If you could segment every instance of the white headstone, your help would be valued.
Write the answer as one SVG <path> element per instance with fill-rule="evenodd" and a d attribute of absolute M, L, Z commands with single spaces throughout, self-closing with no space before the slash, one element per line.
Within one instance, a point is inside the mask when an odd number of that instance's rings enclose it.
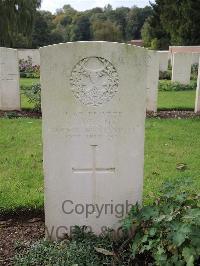
<path fill-rule="evenodd" d="M 175 53 L 173 54 L 172 71 L 172 81 L 174 82 L 178 82 L 184 84 L 189 84 L 190 82 L 191 71 L 192 61 L 192 53 Z"/>
<path fill-rule="evenodd" d="M 146 107 L 147 111 L 156 112 L 157 110 L 157 104 L 158 92 L 159 74 L 159 54 L 155 51 L 148 51 L 148 58 L 147 81 L 147 86 Z"/>
<path fill-rule="evenodd" d="M 199 60 L 199 64 L 198 73 L 197 86 L 196 95 L 195 110 L 196 114 L 198 112 L 200 112 L 200 58 Z"/>
<path fill-rule="evenodd" d="M 40 65 L 40 56 L 39 49 L 18 49 L 18 56 L 20 61 L 20 59 L 27 60 L 28 60 L 29 56 L 32 60 L 33 65 Z"/>
<path fill-rule="evenodd" d="M 119 224 L 119 220 L 126 215 L 126 205 L 142 200 L 144 148 L 145 99 L 146 83 L 146 67 L 147 53 L 145 49 L 124 44 L 101 42 L 79 42 L 62 44 L 40 48 L 41 60 L 41 74 L 42 96 L 44 154 L 45 187 L 45 205 L 47 236 L 51 232 L 51 239 L 56 239 L 70 233 L 70 229 L 77 225 L 81 226 L 85 225 L 90 227 L 94 233 L 101 233 L 104 227 L 116 228 Z M 120 209 L 124 208 L 124 213 L 120 215 Z M 93 213 L 87 215 L 87 208 Z M 101 215 L 98 213 L 103 207 Z"/>
<path fill-rule="evenodd" d="M 199 62 L 200 57 L 200 53 L 195 53 L 197 52 L 193 53 L 192 54 L 192 64 L 198 64 Z"/>
<path fill-rule="evenodd" d="M 169 55 L 169 51 L 158 51 L 159 57 L 159 70 L 163 72 L 168 70 Z"/>
<path fill-rule="evenodd" d="M 17 50 L 12 49 L 8 48 L 0 47 L 0 110 L 6 110 L 4 111 L 15 110 L 20 110 L 20 98 L 19 79 L 19 70 L 18 63 Z"/>

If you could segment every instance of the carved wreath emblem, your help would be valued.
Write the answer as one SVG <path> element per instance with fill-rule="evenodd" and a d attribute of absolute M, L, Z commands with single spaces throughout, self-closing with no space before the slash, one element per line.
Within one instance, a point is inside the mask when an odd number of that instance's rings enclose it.
<path fill-rule="evenodd" d="M 116 93 L 118 92 L 119 80 L 118 74 L 114 66 L 107 60 L 103 58 L 99 57 L 89 57 L 83 59 L 73 68 L 70 81 L 71 83 L 71 89 L 75 97 L 83 104 L 93 106 L 97 106 L 102 104 L 111 100 Z"/>

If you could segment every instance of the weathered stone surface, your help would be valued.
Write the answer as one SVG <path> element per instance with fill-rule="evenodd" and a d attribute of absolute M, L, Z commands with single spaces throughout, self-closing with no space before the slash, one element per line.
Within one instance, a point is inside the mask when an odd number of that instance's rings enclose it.
<path fill-rule="evenodd" d="M 146 65 L 147 53 L 145 49 L 124 44 L 101 42 L 78 42 L 48 46 L 40 49 L 41 59 L 41 73 L 42 95 L 44 158 L 45 184 L 45 205 L 47 236 L 53 239 L 61 238 L 66 234 L 70 234 L 70 229 L 77 225 L 81 226 L 87 225 L 96 233 L 101 233 L 105 227 L 117 228 L 122 217 L 126 216 L 128 205 L 142 200 L 144 148 L 144 132 L 146 79 L 147 69 Z"/>
<path fill-rule="evenodd" d="M 172 71 L 172 81 L 175 82 L 179 82 L 183 84 L 189 84 L 190 82 L 191 71 L 192 59 L 192 53 L 175 53 L 173 54 Z"/>
<path fill-rule="evenodd" d="M 159 54 L 155 51 L 148 51 L 148 60 L 147 79 L 147 90 L 146 103 L 146 107 L 147 111 L 156 112 L 157 110 L 157 105 L 158 91 L 159 73 Z"/>
<path fill-rule="evenodd" d="M 33 65 L 40 65 L 40 56 L 39 49 L 18 49 L 18 58 L 21 59 L 27 60 L 29 56 L 32 59 Z"/>
<path fill-rule="evenodd" d="M 20 98 L 19 79 L 19 70 L 18 63 L 17 50 L 8 48 L 0 47 L 0 110 L 20 110 Z"/>
<path fill-rule="evenodd" d="M 169 55 L 169 51 L 158 51 L 159 59 L 159 70 L 163 72 L 168 70 Z"/>
<path fill-rule="evenodd" d="M 192 53 L 192 64 L 198 64 L 199 63 L 200 55 L 200 51 L 199 53 L 195 52 L 196 53 Z"/>

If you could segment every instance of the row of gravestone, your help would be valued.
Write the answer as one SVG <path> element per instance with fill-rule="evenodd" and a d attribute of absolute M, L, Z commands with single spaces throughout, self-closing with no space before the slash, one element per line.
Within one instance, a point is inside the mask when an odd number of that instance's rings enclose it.
<path fill-rule="evenodd" d="M 17 51 L 13 49 L 4 48 L 0 48 L 0 103 L 0 110 L 19 110 L 20 108 L 19 76 L 18 63 L 18 57 L 22 58 L 25 52 L 25 56 L 30 55 L 30 50 L 28 51 Z M 157 52 L 153 51 L 148 51 L 147 66 L 148 66 L 147 73 L 147 85 L 146 100 L 147 98 L 146 107 L 147 111 L 151 111 L 156 112 L 157 110 L 158 82 L 159 80 L 159 71 L 165 71 L 168 69 L 169 55 L 169 51 L 161 51 Z M 172 81 L 178 81 L 182 83 L 188 83 L 190 79 L 191 67 L 192 62 L 196 62 L 199 55 L 198 53 L 174 53 L 172 57 Z M 200 111 L 199 106 L 199 87 L 197 87 L 197 92 L 195 112 Z M 35 52 L 39 50 L 32 51 L 31 49 L 31 53 L 35 56 L 35 60 L 41 57 Z"/>
<path fill-rule="evenodd" d="M 0 48 L 0 74 L 0 110 L 19 110 L 20 108 L 19 76 L 18 63 L 18 57 L 22 58 L 26 58 L 31 53 L 35 59 L 39 62 L 40 57 L 38 54 L 38 50 L 18 50 L 18 52 L 13 49 L 4 48 Z M 148 51 L 148 56 L 147 63 L 148 67 L 147 76 L 147 89 L 146 96 L 147 100 L 146 107 L 147 111 L 151 111 L 156 112 L 157 110 L 158 82 L 159 80 L 159 71 L 166 71 L 168 68 L 168 63 L 170 59 L 168 51 L 161 51 L 157 52 L 153 51 Z M 171 58 L 172 64 L 172 80 L 177 81 L 186 85 L 190 80 L 191 66 L 192 63 L 198 62 L 199 58 L 199 53 L 174 53 Z M 197 91 L 196 103 L 195 112 L 200 111 L 199 105 L 199 85 Z"/>
<path fill-rule="evenodd" d="M 149 51 L 149 75 L 147 75 L 147 110 L 156 112 L 157 110 L 158 83 L 159 81 L 159 71 L 163 72 L 168 70 L 169 62 L 173 63 L 172 64 L 172 81 L 180 83 L 186 85 L 190 83 L 192 65 L 195 64 L 199 65 L 197 85 L 196 93 L 195 108 L 195 113 L 200 112 L 200 57 L 200 53 L 188 52 L 176 52 L 172 54 L 167 51 L 156 51 L 158 52 Z"/>
<path fill-rule="evenodd" d="M 179 48 L 170 47 L 170 51 L 158 51 L 159 63 L 159 70 L 163 72 L 168 70 L 168 67 L 169 61 L 172 65 L 172 81 L 177 82 L 179 82 L 183 84 L 189 84 L 190 81 L 191 67 L 194 64 L 198 64 L 199 60 L 200 52 L 194 52 L 194 50 L 193 46 L 184 48 L 184 46 L 182 47 L 177 47 Z M 37 49 L 18 49 L 18 55 L 19 59 L 22 59 L 27 60 L 28 58 L 32 58 L 33 65 L 40 65 L 40 57 L 39 50 Z M 180 48 L 183 48 L 181 51 Z"/>

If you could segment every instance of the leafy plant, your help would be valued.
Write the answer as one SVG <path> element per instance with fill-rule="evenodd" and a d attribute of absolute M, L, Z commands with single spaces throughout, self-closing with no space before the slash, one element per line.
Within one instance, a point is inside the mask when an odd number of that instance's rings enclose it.
<path fill-rule="evenodd" d="M 22 59 L 18 61 L 20 62 L 19 63 L 20 77 L 23 78 L 39 78 L 40 76 L 40 66 L 38 65 L 33 65 L 32 58 L 30 57 L 29 56 L 27 60 Z"/>
<path fill-rule="evenodd" d="M 196 90 L 197 84 L 197 82 L 195 81 L 191 81 L 190 84 L 186 85 L 180 84 L 182 83 L 167 81 L 169 80 L 162 80 L 160 81 L 159 82 L 159 90 L 162 91 L 181 91 L 192 90 Z"/>
<path fill-rule="evenodd" d="M 34 266 L 39 265 L 43 266 L 47 265 L 51 266 L 55 265 L 59 266 L 72 265 L 100 266 L 101 265 L 125 266 L 134 265 L 151 265 L 168 266 L 185 265 L 190 266 L 199 265 L 200 259 L 200 195 L 191 191 L 190 185 L 191 181 L 180 179 L 172 183 L 173 182 L 169 182 L 164 185 L 160 191 L 160 197 L 151 205 L 140 207 L 137 203 L 132 209 L 128 216 L 124 221 L 121 233 L 114 239 L 110 231 L 97 237 L 92 232 L 88 232 L 86 227 L 75 227 L 71 237 L 59 243 L 57 242 L 40 241 L 28 248 L 22 246 L 18 248 L 19 253 L 15 258 L 15 266 Z"/>
<path fill-rule="evenodd" d="M 21 88 L 22 92 L 22 94 L 24 94 L 27 98 L 29 103 L 33 103 L 34 105 L 34 110 L 37 111 L 41 111 L 41 85 L 38 83 L 34 84 L 32 86 L 26 87 L 25 86 Z"/>
<path fill-rule="evenodd" d="M 113 257 L 111 256 L 107 256 L 101 253 L 96 251 L 96 249 L 105 250 L 112 250 L 112 243 L 108 237 L 102 236 L 98 237 L 91 233 L 87 231 L 86 227 L 78 228 L 80 227 L 75 227 L 72 240 L 65 240 L 59 243 L 55 242 L 43 241 L 37 242 L 32 246 L 30 250 L 23 252 L 15 257 L 15 266 L 35 266 L 42 265 L 40 266 L 53 265 L 63 266 L 68 265 L 91 265 L 98 266 L 107 265 L 111 265 Z"/>
<path fill-rule="evenodd" d="M 136 256 L 141 255 L 146 256 L 146 254 L 151 255 L 154 260 L 156 265 L 163 265 L 167 266 L 178 265 L 187 265 L 189 266 L 196 265 L 200 258 L 200 195 L 194 192 L 193 194 L 187 192 L 187 189 L 190 185 L 190 181 L 186 180 L 179 180 L 174 183 L 166 183 L 159 195 L 161 195 L 152 205 L 141 207 L 137 204 L 130 212 L 129 217 L 125 220 L 124 227 L 128 230 L 134 226 L 136 232 L 132 240 L 131 249 L 133 260 Z"/>
<path fill-rule="evenodd" d="M 196 80 L 197 80 L 198 74 L 198 64 L 193 64 L 191 70 L 191 79 Z"/>
<path fill-rule="evenodd" d="M 171 74 L 172 76 L 171 71 L 172 70 L 167 70 L 169 71 L 160 71 L 159 74 L 159 79 L 162 80 L 171 80 Z"/>

